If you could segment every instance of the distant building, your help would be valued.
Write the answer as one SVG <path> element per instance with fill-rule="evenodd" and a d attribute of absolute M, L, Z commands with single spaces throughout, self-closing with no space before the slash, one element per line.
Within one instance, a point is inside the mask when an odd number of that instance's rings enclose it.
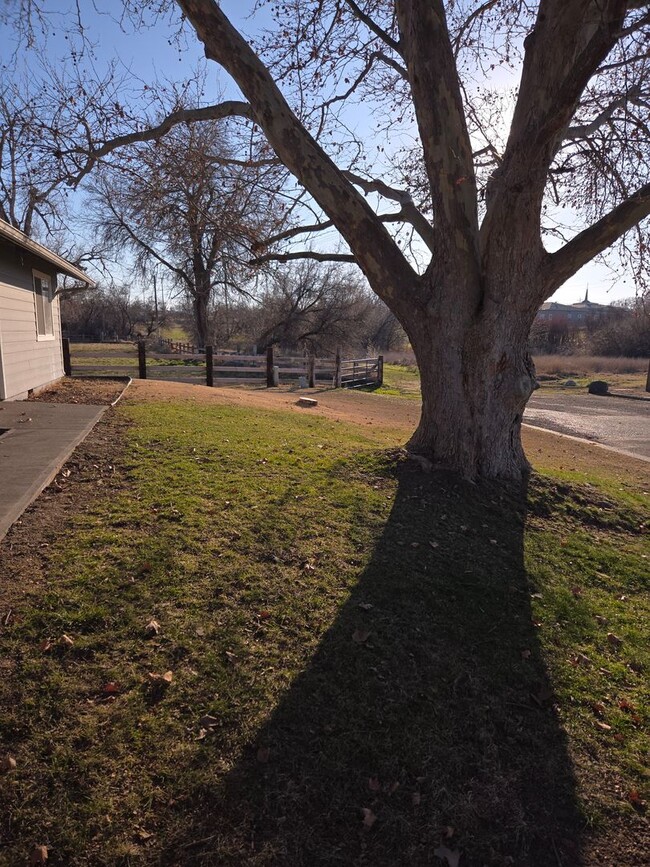
<path fill-rule="evenodd" d="M 624 308 L 588 301 L 588 289 L 583 301 L 570 305 L 562 304 L 555 302 L 547 302 L 542 305 L 535 318 L 535 325 L 556 329 L 561 329 L 569 331 L 590 328 L 612 318 L 624 316 L 626 312 Z"/>

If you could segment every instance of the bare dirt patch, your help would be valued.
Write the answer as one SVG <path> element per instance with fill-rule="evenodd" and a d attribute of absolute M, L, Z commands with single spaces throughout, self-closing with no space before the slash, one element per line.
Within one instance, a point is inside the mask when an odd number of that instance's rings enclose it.
<path fill-rule="evenodd" d="M 125 389 L 127 383 L 126 379 L 98 379 L 64 378 L 31 396 L 28 400 L 52 403 L 99 405 L 111 405 Z"/>

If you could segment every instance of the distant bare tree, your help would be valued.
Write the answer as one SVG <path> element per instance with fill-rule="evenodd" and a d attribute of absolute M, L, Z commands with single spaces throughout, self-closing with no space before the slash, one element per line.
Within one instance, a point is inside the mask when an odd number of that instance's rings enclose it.
<path fill-rule="evenodd" d="M 142 272 L 154 264 L 162 266 L 171 277 L 175 286 L 191 300 L 197 340 L 201 346 L 209 341 L 211 303 L 216 289 L 227 283 L 235 294 L 244 283 L 252 249 L 262 238 L 275 229 L 282 215 L 274 203 L 276 167 L 254 167 L 249 160 L 238 160 L 231 138 L 214 122 L 199 125 L 178 126 L 161 139 L 126 149 L 114 155 L 111 164 L 99 168 L 92 183 L 91 211 L 102 240 L 115 251 L 130 251 Z"/>
<path fill-rule="evenodd" d="M 367 311 L 370 305 L 367 293 L 363 290 L 357 277 L 330 263 L 325 265 L 312 261 L 304 261 L 296 265 L 279 268 L 271 274 L 252 314 L 254 342 L 260 352 L 273 344 L 291 351 L 306 350 L 316 353 L 328 350 L 333 352 L 337 344 L 360 344 Z"/>

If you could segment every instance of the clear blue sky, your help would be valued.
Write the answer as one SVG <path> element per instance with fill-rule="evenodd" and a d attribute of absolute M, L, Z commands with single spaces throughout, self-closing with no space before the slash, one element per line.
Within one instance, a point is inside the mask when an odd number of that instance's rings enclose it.
<path fill-rule="evenodd" d="M 100 70 L 112 59 L 119 57 L 121 64 L 137 78 L 149 83 L 157 78 L 180 79 L 190 76 L 203 59 L 202 47 L 187 25 L 179 42 L 173 38 L 173 30 L 167 22 L 161 21 L 151 28 L 135 31 L 127 24 L 122 27 L 112 17 L 121 5 L 117 0 L 99 0 L 95 3 L 81 2 L 90 41 L 94 43 L 94 59 L 88 58 Z M 628 297 L 635 292 L 631 281 L 612 286 L 612 272 L 602 266 L 591 264 L 584 268 L 555 294 L 554 300 L 570 303 L 583 298 L 588 287 L 590 300 L 608 303 L 617 298 Z M 70 19 L 74 5 L 70 0 L 48 0 L 44 5 L 50 14 L 51 28 L 47 36 L 48 54 L 51 60 L 68 56 L 70 43 L 65 39 L 64 23 Z M 250 32 L 267 22 L 257 16 L 254 22 L 248 19 L 253 3 L 243 4 L 234 0 L 223 0 L 222 6 L 235 25 Z M 237 98 L 239 94 L 237 87 L 215 64 L 210 64 L 209 86 L 226 98 Z M 4 62 L 10 64 L 14 46 L 9 28 L 3 27 L 0 31 L 0 49 Z M 94 8 L 109 10 L 112 14 L 98 14 Z"/>

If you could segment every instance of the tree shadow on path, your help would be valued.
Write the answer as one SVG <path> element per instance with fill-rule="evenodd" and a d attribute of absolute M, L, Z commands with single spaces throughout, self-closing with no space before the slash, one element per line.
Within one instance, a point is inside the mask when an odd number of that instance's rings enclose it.
<path fill-rule="evenodd" d="M 526 498 L 497 487 L 473 487 L 437 474 L 425 475 L 408 462 L 397 465 L 398 489 L 392 511 L 369 564 L 315 654 L 224 782 L 188 794 L 183 837 L 169 842 L 164 864 L 310 865 L 431 865 L 447 863 L 434 854 L 440 845 L 462 854 L 460 865 L 579 865 L 581 820 L 565 738 L 557 719 L 532 616 L 523 555 Z"/>

